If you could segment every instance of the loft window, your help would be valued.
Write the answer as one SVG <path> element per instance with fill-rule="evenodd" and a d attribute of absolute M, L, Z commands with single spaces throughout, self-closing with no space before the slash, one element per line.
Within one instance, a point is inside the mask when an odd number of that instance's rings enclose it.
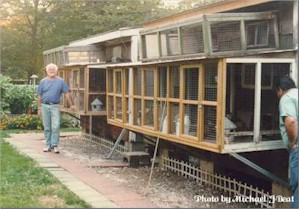
<path fill-rule="evenodd" d="M 250 48 L 265 47 L 269 45 L 269 22 L 267 21 L 261 21 L 259 22 L 254 22 L 246 23 L 246 31 L 247 43 L 247 47 Z"/>
<path fill-rule="evenodd" d="M 204 44 L 203 35 L 202 24 L 193 24 L 195 25 L 190 25 L 182 27 L 181 26 L 180 32 L 181 34 L 183 54 L 190 54 L 203 53 L 204 51 Z"/>
<path fill-rule="evenodd" d="M 160 33 L 160 37 L 161 55 L 164 56 L 168 56 L 177 55 L 179 54 L 178 29 L 176 28 L 177 29 L 173 29 L 162 31 Z"/>
<path fill-rule="evenodd" d="M 158 38 L 158 37 L 157 33 L 153 33 L 151 34 L 143 35 L 142 38 L 143 54 L 143 58 L 149 58 L 147 59 L 155 58 L 159 57 Z"/>
<path fill-rule="evenodd" d="M 242 87 L 245 88 L 252 88 L 252 90 L 255 86 L 255 74 L 256 64 L 243 64 L 242 67 L 242 77 L 241 75 L 242 83 Z"/>
<path fill-rule="evenodd" d="M 241 76 L 242 82 L 242 87 L 245 88 L 254 89 L 255 87 L 255 80 L 256 68 L 256 64 L 243 64 L 242 69 L 242 78 Z M 271 90 L 273 86 L 273 65 L 269 65 L 268 68 L 264 68 L 262 69 L 261 78 L 261 89 L 266 90 Z"/>

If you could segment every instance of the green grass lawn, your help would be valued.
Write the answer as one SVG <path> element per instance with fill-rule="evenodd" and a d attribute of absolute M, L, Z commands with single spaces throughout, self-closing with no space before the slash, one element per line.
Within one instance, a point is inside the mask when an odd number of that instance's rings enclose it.
<path fill-rule="evenodd" d="M 37 166 L 36 162 L 27 157 L 21 155 L 10 145 L 2 140 L 0 140 L 0 208 L 92 208 L 88 204 L 81 200 L 63 185 L 53 176 L 46 170 Z M 9 136 L 9 133 L 18 133 L 14 131 L 0 131 L 0 138 L 2 139 Z"/>

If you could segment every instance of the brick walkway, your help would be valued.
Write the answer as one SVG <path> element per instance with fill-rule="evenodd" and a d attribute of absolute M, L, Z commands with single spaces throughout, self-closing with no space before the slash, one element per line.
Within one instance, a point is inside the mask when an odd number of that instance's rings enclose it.
<path fill-rule="evenodd" d="M 123 185 L 98 173 L 87 165 L 70 158 L 61 154 L 45 153 L 41 150 L 45 147 L 43 140 L 43 133 L 26 133 L 22 134 L 12 134 L 10 138 L 4 139 L 15 147 L 22 153 L 32 158 L 42 167 L 46 169 L 57 178 L 68 188 L 82 199 L 89 203 L 94 208 L 158 208 L 158 207 L 146 199 L 146 198 Z M 74 135 L 74 133 L 61 133 L 61 135 Z"/>

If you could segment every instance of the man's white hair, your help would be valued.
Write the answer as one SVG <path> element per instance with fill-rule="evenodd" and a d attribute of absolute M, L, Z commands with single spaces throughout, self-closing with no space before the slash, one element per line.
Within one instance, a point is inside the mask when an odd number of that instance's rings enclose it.
<path fill-rule="evenodd" d="M 55 64 L 51 63 L 46 66 L 46 71 L 48 71 L 50 69 L 55 69 L 53 70 L 58 71 L 58 66 Z"/>

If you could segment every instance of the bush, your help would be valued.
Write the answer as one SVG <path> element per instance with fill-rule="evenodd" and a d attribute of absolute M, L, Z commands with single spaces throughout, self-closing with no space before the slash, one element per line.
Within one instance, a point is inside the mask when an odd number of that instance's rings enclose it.
<path fill-rule="evenodd" d="M 60 121 L 61 128 L 68 128 L 75 127 L 79 127 L 80 123 L 79 124 L 78 120 L 73 117 L 69 116 L 68 114 L 62 113 L 61 114 L 61 123 Z"/>
<path fill-rule="evenodd" d="M 16 117 L 10 117 L 7 115 L 1 115 L 1 129 L 4 130 L 18 129 L 35 130 L 43 130 L 43 126 L 42 121 L 38 115 L 30 115 L 24 114 Z M 70 128 L 79 127 L 79 122 L 74 118 L 62 113 L 61 116 L 61 123 L 60 127 L 63 128 Z"/>
<path fill-rule="evenodd" d="M 10 113 L 10 105 L 6 99 L 8 95 L 8 88 L 9 90 L 12 85 L 10 82 L 11 82 L 11 79 L 0 74 L 0 91 L 1 95 L 0 106 L 0 114 L 1 116 L 4 115 L 8 113 Z"/>
<path fill-rule="evenodd" d="M 30 108 L 34 111 L 32 112 L 36 112 L 37 108 L 37 91 L 35 86 L 23 85 L 15 85 L 11 84 L 11 79 L 0 74 L 1 96 L 1 114 L 9 113 L 14 114 L 22 114 L 27 113 Z"/>
<path fill-rule="evenodd" d="M 3 130 L 8 129 L 17 129 L 36 130 L 43 130 L 42 122 L 40 118 L 36 115 L 22 115 L 12 118 L 10 118 L 6 116 L 4 117 L 3 115 L 1 118 L 1 125 Z"/>

